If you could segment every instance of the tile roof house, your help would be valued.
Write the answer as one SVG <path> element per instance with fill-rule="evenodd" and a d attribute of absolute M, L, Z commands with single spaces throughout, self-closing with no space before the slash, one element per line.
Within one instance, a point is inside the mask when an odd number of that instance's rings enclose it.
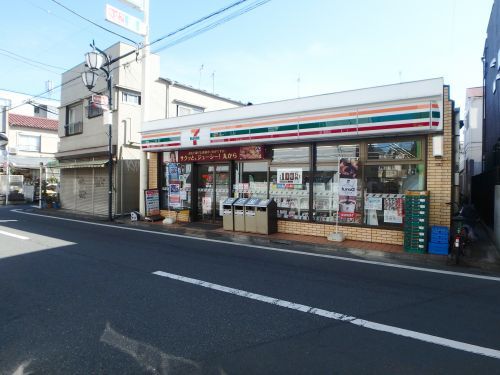
<path fill-rule="evenodd" d="M 9 123 L 9 126 L 23 127 L 25 128 L 40 129 L 56 131 L 58 130 L 58 120 L 55 120 L 44 118 L 28 116 L 16 114 L 10 114 L 8 119 Z"/>

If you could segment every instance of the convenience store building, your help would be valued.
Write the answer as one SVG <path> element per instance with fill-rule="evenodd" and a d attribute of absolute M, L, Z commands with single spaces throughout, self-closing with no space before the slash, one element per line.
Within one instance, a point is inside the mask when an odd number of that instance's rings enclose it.
<path fill-rule="evenodd" d="M 348 239 L 403 245 L 404 193 L 410 190 L 426 190 L 430 193 L 429 225 L 450 226 L 453 177 L 453 142 L 454 106 L 449 97 L 449 87 L 439 78 L 294 99 L 147 122 L 142 127 L 142 151 L 148 153 L 148 187 L 160 190 L 160 202 L 163 216 L 175 217 L 178 221 L 201 221 L 221 223 L 222 201 L 228 197 L 274 198 L 278 205 L 278 232 L 324 236 L 334 231 L 338 214 L 339 228 Z M 339 176 L 349 178 L 349 186 L 341 186 L 341 192 L 350 189 L 355 193 L 339 193 Z"/>

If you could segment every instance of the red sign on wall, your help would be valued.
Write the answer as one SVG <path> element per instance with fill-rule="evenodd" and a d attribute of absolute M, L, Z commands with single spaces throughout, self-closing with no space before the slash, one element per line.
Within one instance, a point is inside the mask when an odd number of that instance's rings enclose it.
<path fill-rule="evenodd" d="M 220 148 L 195 150 L 179 150 L 179 162 L 183 163 L 196 162 L 211 162 L 237 160 L 237 161 L 246 160 L 259 160 L 264 158 L 264 146 L 242 146 L 238 147 Z"/>

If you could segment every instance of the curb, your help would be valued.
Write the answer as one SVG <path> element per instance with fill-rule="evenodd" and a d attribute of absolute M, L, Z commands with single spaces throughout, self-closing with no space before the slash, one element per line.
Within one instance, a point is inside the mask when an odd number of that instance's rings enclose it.
<path fill-rule="evenodd" d="M 462 258 L 459 266 L 448 264 L 448 257 L 442 255 L 426 254 L 398 253 L 339 246 L 335 244 L 312 244 L 304 241 L 274 239 L 254 236 L 238 232 L 230 232 L 224 233 L 196 228 L 175 227 L 149 223 L 143 221 L 135 222 L 122 218 L 117 218 L 112 224 L 134 228 L 138 227 L 149 230 L 209 239 L 240 243 L 259 246 L 264 246 L 313 253 L 332 255 L 390 263 L 403 263 L 413 266 L 429 266 L 455 270 L 455 271 L 480 270 L 492 273 L 500 273 L 500 263 L 483 262 L 472 259 Z M 107 218 L 73 213 L 49 209 L 35 209 L 30 207 L 23 210 L 32 212 L 36 211 L 42 215 L 95 222 L 108 222 Z"/>

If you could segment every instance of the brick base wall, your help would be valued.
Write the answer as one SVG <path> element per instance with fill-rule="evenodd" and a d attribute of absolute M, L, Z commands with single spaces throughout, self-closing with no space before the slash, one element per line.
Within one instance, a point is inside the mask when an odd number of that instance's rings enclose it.
<path fill-rule="evenodd" d="M 176 219 L 176 221 L 181 222 L 190 222 L 189 210 L 174 211 L 162 210 L 161 209 L 160 213 L 164 218 L 168 217 Z"/>
<path fill-rule="evenodd" d="M 339 225 L 339 231 L 343 233 L 346 237 L 346 239 L 369 242 L 399 245 L 403 245 L 404 235 L 402 231 L 373 228 L 359 227 L 343 226 Z M 325 237 L 329 234 L 335 231 L 335 225 L 315 223 L 278 220 L 278 232 L 282 233 L 299 234 Z"/>

